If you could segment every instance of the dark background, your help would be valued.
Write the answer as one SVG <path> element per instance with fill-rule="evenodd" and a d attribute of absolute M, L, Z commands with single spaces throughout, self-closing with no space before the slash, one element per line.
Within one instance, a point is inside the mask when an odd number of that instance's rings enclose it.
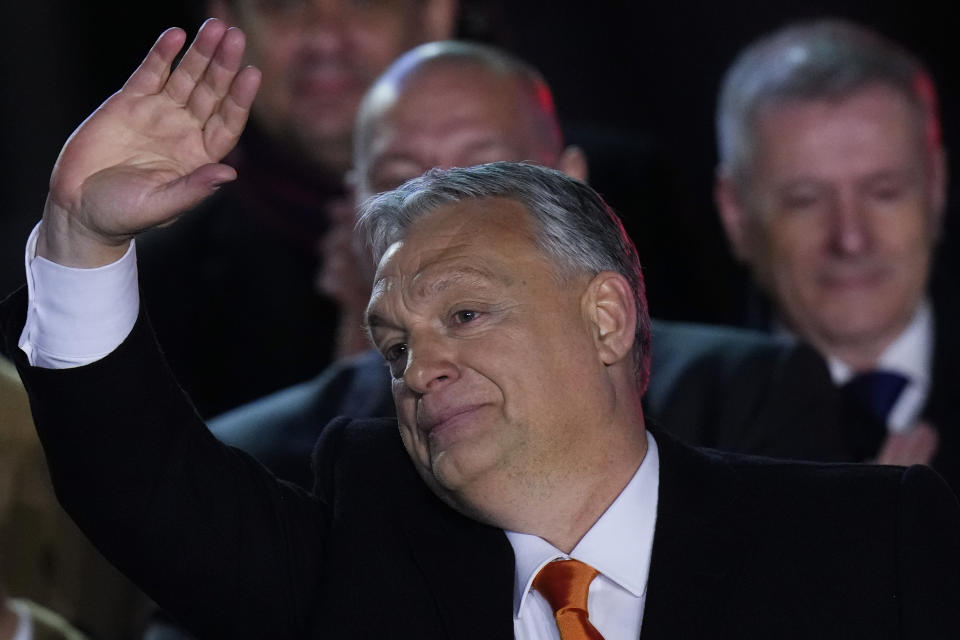
<path fill-rule="evenodd" d="M 715 152 L 713 118 L 715 94 L 723 71 L 744 44 L 762 33 L 795 19 L 830 15 L 848 17 L 871 26 L 904 44 L 927 62 L 939 87 L 947 148 L 960 148 L 960 81 L 950 68 L 960 46 L 954 43 L 960 23 L 935 0 L 810 2 L 775 0 L 767 2 L 614 2 L 599 0 L 587 3 L 529 0 L 474 2 L 465 4 L 465 33 L 506 47 L 536 65 L 552 84 L 569 139 L 600 150 L 594 159 L 594 184 L 618 209 L 639 246 L 651 280 L 650 302 L 656 316 L 735 322 L 743 275 L 729 258 L 710 197 Z M 196 1 L 184 0 L 124 4 L 48 0 L 10 3 L 0 24 L 2 95 L 0 161 L 4 176 L 0 193 L 0 290 L 6 292 L 21 282 L 23 241 L 42 210 L 50 169 L 64 140 L 86 115 L 121 84 L 162 29 L 176 24 L 194 32 L 202 17 Z M 956 242 L 958 223 L 948 215 L 945 252 Z M 681 282 L 667 290 L 664 282 Z"/>

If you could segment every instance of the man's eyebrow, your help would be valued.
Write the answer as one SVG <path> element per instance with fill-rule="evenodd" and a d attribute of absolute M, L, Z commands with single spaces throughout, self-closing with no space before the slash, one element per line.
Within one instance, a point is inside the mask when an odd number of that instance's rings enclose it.
<path fill-rule="evenodd" d="M 362 326 L 368 331 L 374 328 L 386 327 L 397 328 L 394 324 L 389 322 L 381 316 L 375 313 L 366 313 L 362 321 Z"/>
<path fill-rule="evenodd" d="M 451 287 L 465 282 L 473 284 L 480 280 L 508 285 L 514 280 L 504 275 L 495 273 L 482 267 L 466 266 L 462 266 L 433 278 L 428 275 L 423 276 L 422 284 L 416 287 L 415 293 L 422 296 L 439 293 Z M 369 332 L 376 328 L 384 328 L 402 331 L 403 327 L 374 311 L 368 311 L 362 321 L 362 326 Z"/>

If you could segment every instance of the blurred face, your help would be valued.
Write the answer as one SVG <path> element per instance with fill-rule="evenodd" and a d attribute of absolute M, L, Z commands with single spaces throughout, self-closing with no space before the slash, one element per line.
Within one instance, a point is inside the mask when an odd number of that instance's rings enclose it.
<path fill-rule="evenodd" d="M 587 411 L 585 399 L 603 397 L 598 385 L 605 376 L 580 301 L 589 278 L 560 285 L 551 264 L 532 245 L 529 217 L 521 205 L 511 200 L 492 198 L 444 206 L 416 221 L 404 240 L 393 245 L 379 264 L 367 316 L 373 340 L 386 359 L 393 376 L 393 390 L 403 442 L 418 471 L 439 496 L 475 517 L 485 519 L 480 503 L 488 501 L 507 505 L 515 491 L 535 491 L 577 466 L 577 447 L 586 447 L 584 426 L 597 423 L 597 412 Z"/>
<path fill-rule="evenodd" d="M 754 172 L 743 195 L 746 227 L 741 252 L 777 304 L 784 320 L 803 337 L 829 352 L 839 347 L 875 344 L 886 346 L 905 328 L 924 295 L 938 226 L 943 190 L 939 150 L 931 151 L 923 142 L 921 130 L 905 99 L 893 90 L 876 85 L 839 102 L 801 101 L 771 106 L 759 114 L 756 130 L 756 154 L 753 163 Z"/>
<path fill-rule="evenodd" d="M 232 17 L 247 33 L 248 60 L 262 69 L 262 82 L 254 108 L 255 118 L 268 133 L 297 147 L 309 156 L 321 156 L 345 171 L 349 165 L 350 143 L 354 117 L 363 93 L 378 75 L 401 53 L 426 40 L 449 37 L 450 25 L 426 24 L 427 6 L 448 0 L 238 0 Z"/>
<path fill-rule="evenodd" d="M 544 141 L 543 126 L 526 89 L 515 76 L 495 74 L 477 65 L 448 65 L 438 64 L 419 73 L 403 87 L 397 99 L 383 110 L 367 119 L 366 144 L 358 163 L 358 201 L 373 194 L 392 189 L 432 168 L 466 167 L 493 161 L 531 161 L 554 167 L 559 150 Z"/>

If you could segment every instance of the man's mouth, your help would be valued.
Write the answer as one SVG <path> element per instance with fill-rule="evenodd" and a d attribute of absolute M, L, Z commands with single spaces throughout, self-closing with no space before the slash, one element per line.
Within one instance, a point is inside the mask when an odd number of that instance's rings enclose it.
<path fill-rule="evenodd" d="M 328 98 L 330 102 L 343 97 L 336 95 L 346 92 L 361 91 L 366 88 L 356 74 L 340 65 L 326 65 L 309 69 L 297 74 L 292 85 L 297 95 L 314 97 L 321 99 Z"/>
<path fill-rule="evenodd" d="M 829 270 L 820 274 L 819 281 L 822 286 L 841 291 L 849 291 L 874 287 L 880 284 L 885 280 L 887 271 L 879 266 L 865 267 L 867 268 Z"/>
<path fill-rule="evenodd" d="M 476 413 L 485 406 L 478 402 L 477 404 L 461 405 L 427 413 L 418 417 L 418 426 L 421 432 L 431 439 L 444 438 L 463 427 L 470 425 L 475 421 Z"/>

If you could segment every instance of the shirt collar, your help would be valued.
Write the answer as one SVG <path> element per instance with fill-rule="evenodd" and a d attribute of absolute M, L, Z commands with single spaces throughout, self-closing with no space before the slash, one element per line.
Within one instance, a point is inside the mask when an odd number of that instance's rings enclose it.
<path fill-rule="evenodd" d="M 26 602 L 18 599 L 11 599 L 6 602 L 12 610 L 16 613 L 18 620 L 17 626 L 11 640 L 30 640 L 34 637 L 33 620 L 29 607 Z"/>
<path fill-rule="evenodd" d="M 877 362 L 877 369 L 903 374 L 909 380 L 924 385 L 929 381 L 932 358 L 934 326 L 930 300 L 925 300 L 916 311 L 911 321 L 903 332 L 884 350 Z M 827 360 L 832 378 L 837 385 L 845 384 L 855 373 L 848 365 L 833 357 L 828 356 Z"/>
<path fill-rule="evenodd" d="M 647 430 L 647 453 L 631 480 L 620 494 L 568 555 L 537 536 L 509 531 L 505 532 L 515 552 L 514 618 L 519 618 L 524 602 L 536 575 L 545 564 L 559 558 L 574 558 L 589 564 L 606 577 L 639 598 L 645 593 L 650 563 L 656 517 L 659 477 L 659 457 L 656 442 Z"/>

